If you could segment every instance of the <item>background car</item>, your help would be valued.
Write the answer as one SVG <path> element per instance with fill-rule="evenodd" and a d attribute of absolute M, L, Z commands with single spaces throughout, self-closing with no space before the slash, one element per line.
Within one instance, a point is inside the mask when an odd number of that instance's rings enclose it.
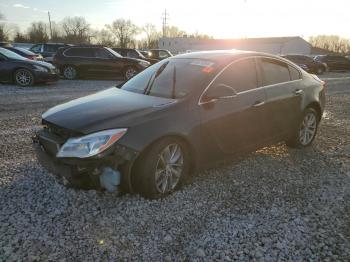
<path fill-rule="evenodd" d="M 17 47 L 3 47 L 22 56 L 28 59 L 42 61 L 43 59 L 43 58 L 40 54 L 36 54 L 26 49 Z"/>
<path fill-rule="evenodd" d="M 326 64 L 315 60 L 310 57 L 303 55 L 285 55 L 281 56 L 293 62 L 302 68 L 306 71 L 310 73 L 323 74 L 326 70 L 327 72 L 327 66 Z"/>
<path fill-rule="evenodd" d="M 85 45 L 83 46 L 71 46 L 59 49 L 57 53 L 54 57 L 53 62 L 60 70 L 63 76 L 67 79 L 74 79 L 78 77 L 97 77 L 120 78 L 129 79 L 149 66 L 149 62 L 143 60 L 123 57 L 112 49 L 106 47 L 93 45 Z"/>
<path fill-rule="evenodd" d="M 148 58 L 157 59 L 159 61 L 167 58 L 173 56 L 171 52 L 167 50 L 163 49 L 150 49 L 148 52 L 149 55 Z"/>
<path fill-rule="evenodd" d="M 59 79 L 59 75 L 57 69 L 51 64 L 45 62 L 30 60 L 19 55 L 7 49 L 0 47 L 0 82 L 13 82 L 21 86 L 30 86 L 35 83 L 56 81 Z"/>
<path fill-rule="evenodd" d="M 44 61 L 52 63 L 53 57 L 55 55 L 59 48 L 69 46 L 71 45 L 60 43 L 40 43 L 32 46 L 29 50 L 37 54 L 41 54 L 44 59 Z"/>
<path fill-rule="evenodd" d="M 350 70 L 350 62 L 345 56 L 337 55 L 319 55 L 315 57 L 314 60 L 318 62 L 325 63 L 330 71 L 337 70 Z"/>
<path fill-rule="evenodd" d="M 156 59 L 154 59 L 146 57 L 138 50 L 137 49 L 125 48 L 110 48 L 113 50 L 119 53 L 121 56 L 126 57 L 139 59 L 147 61 L 151 63 L 152 64 L 156 63 L 160 60 Z"/>
<path fill-rule="evenodd" d="M 129 192 L 137 192 L 146 197 L 156 198 L 165 196 L 178 188 L 190 173 L 207 167 L 241 152 L 250 151 L 285 140 L 288 146 L 302 148 L 311 145 L 316 135 L 318 124 L 321 119 L 325 104 L 324 82 L 313 75 L 306 73 L 296 65 L 285 59 L 275 56 L 251 52 L 214 51 L 193 53 L 177 56 L 160 62 L 148 68 L 122 85 L 121 89 L 113 88 L 54 107 L 43 114 L 42 119 L 43 129 L 38 132 L 34 140 L 40 162 L 54 173 L 64 177 L 70 184 L 102 187 L 112 191 L 121 186 Z"/>

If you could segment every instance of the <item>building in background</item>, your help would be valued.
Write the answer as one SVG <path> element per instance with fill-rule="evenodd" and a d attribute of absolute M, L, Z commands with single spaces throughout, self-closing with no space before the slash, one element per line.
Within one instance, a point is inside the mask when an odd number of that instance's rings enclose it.
<path fill-rule="evenodd" d="M 259 38 L 231 39 L 201 39 L 189 37 L 164 38 L 160 38 L 159 43 L 159 49 L 166 49 L 170 51 L 174 54 L 176 54 L 194 51 L 211 50 L 219 50 L 236 49 L 241 50 L 265 52 L 273 54 L 296 54 L 311 55 L 311 45 L 304 39 L 298 36 L 294 36 L 290 37 L 281 37 Z"/>

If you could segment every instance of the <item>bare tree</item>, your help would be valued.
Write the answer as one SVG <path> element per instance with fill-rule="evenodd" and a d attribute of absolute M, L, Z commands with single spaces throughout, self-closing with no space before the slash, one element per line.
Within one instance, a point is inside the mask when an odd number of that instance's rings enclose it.
<path fill-rule="evenodd" d="M 178 27 L 174 26 L 171 26 L 167 28 L 167 37 L 181 37 L 187 34 L 186 33 L 186 32 L 182 30 L 181 31 Z"/>
<path fill-rule="evenodd" d="M 23 43 L 30 42 L 27 35 L 22 33 L 17 29 L 14 35 L 14 37 L 13 41 L 16 42 Z"/>
<path fill-rule="evenodd" d="M 342 38 L 336 35 L 318 35 L 320 36 L 310 37 L 309 41 L 312 46 L 324 49 L 328 51 L 338 53 L 349 54 L 350 52 L 350 39 L 348 39 Z"/>
<path fill-rule="evenodd" d="M 50 39 L 49 38 L 47 31 L 47 27 L 45 23 L 43 22 L 33 22 L 29 28 L 28 31 L 28 35 L 29 41 L 34 43 L 41 42 L 45 43 L 46 42 Z"/>
<path fill-rule="evenodd" d="M 5 16 L 1 13 L 0 12 L 0 41 L 7 41 L 9 40 L 10 30 L 6 24 L 5 22 L 1 22 L 1 21 L 5 20 Z"/>
<path fill-rule="evenodd" d="M 62 23 L 62 27 L 65 34 L 66 41 L 77 44 L 84 43 L 89 43 L 90 41 L 90 30 L 91 32 L 90 26 L 87 22 L 84 17 L 79 17 L 75 16 L 77 17 L 67 17 L 63 19 Z"/>
<path fill-rule="evenodd" d="M 144 46 L 143 42 L 142 44 L 143 48 L 156 48 L 158 45 L 158 41 L 161 36 L 161 32 L 158 32 L 155 25 L 148 23 L 142 28 L 143 31 L 146 35 L 146 45 Z"/>
<path fill-rule="evenodd" d="M 113 21 L 111 25 L 106 25 L 107 29 L 112 33 L 118 42 L 118 45 L 123 48 L 125 48 L 134 43 L 134 38 L 135 36 L 139 31 L 138 27 L 129 20 L 122 19 L 118 19 L 114 21 Z"/>
<path fill-rule="evenodd" d="M 95 36 L 95 38 L 94 43 L 102 45 L 112 47 L 116 44 L 114 39 L 113 36 L 109 30 L 103 29 L 99 31 L 98 31 L 94 34 Z"/>

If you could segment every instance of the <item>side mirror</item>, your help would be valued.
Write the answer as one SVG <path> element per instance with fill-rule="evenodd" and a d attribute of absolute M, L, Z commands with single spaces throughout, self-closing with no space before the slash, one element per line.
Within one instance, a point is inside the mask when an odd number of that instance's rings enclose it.
<path fill-rule="evenodd" d="M 223 84 L 217 84 L 217 85 L 210 87 L 204 95 L 204 102 L 209 102 L 214 101 L 220 99 L 227 98 L 231 98 L 237 96 L 237 93 L 235 89 L 227 85 Z"/>

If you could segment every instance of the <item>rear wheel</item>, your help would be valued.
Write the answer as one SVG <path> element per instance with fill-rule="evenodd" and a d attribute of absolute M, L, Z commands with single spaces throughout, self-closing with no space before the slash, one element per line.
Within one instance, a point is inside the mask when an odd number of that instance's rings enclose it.
<path fill-rule="evenodd" d="M 134 67 L 130 66 L 126 68 L 124 74 L 125 79 L 128 80 L 130 79 L 137 74 L 137 70 Z"/>
<path fill-rule="evenodd" d="M 292 147 L 296 147 L 301 148 L 305 147 L 310 146 L 314 139 L 315 139 L 317 131 L 319 119 L 318 114 L 315 109 L 311 108 L 307 108 L 304 112 L 302 119 L 298 127 L 294 132 L 293 136 L 290 140 L 286 141 L 287 146 Z"/>
<path fill-rule="evenodd" d="M 65 79 L 67 79 L 71 80 L 76 79 L 77 75 L 77 71 L 75 67 L 73 66 L 67 65 L 69 66 L 64 66 L 62 72 Z"/>
<path fill-rule="evenodd" d="M 34 84 L 34 76 L 31 71 L 30 71 L 26 69 L 18 69 L 14 74 L 14 80 L 16 84 L 23 87 L 30 86 Z"/>
<path fill-rule="evenodd" d="M 167 195 L 177 189 L 188 175 L 189 173 L 189 155 L 187 147 L 181 140 L 174 138 L 166 138 L 157 142 L 141 156 L 135 164 L 135 168 L 133 171 L 133 181 L 134 187 L 138 193 L 145 197 L 152 198 L 159 198 Z"/>

